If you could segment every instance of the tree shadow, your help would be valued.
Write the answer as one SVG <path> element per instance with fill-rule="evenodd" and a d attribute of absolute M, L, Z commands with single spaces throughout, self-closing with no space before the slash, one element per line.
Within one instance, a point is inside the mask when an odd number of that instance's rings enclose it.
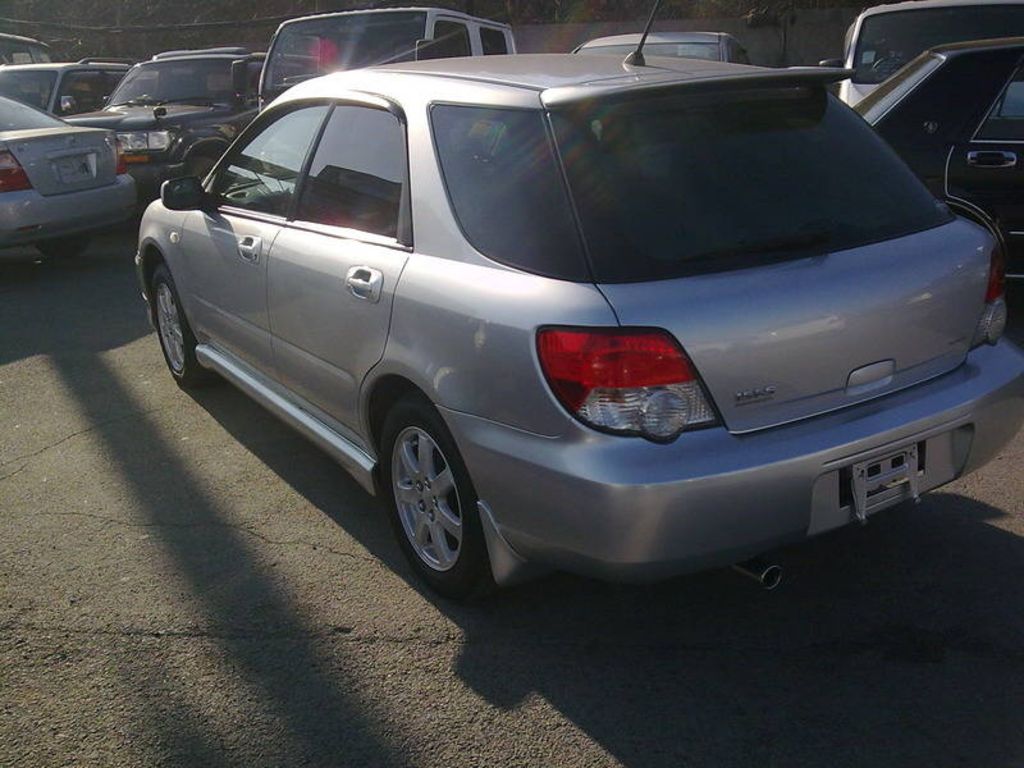
<path fill-rule="evenodd" d="M 777 553 L 788 574 L 783 590 L 770 594 L 728 571 L 702 573 L 647 587 L 618 586 L 558 574 L 469 605 L 451 603 L 423 590 L 405 563 L 381 508 L 325 456 L 229 387 L 194 396 L 221 425 L 299 493 L 434 603 L 465 632 L 455 673 L 494 706 L 510 710 L 537 693 L 624 764 L 629 766 L 816 765 L 1016 765 L 1024 761 L 1024 736 L 1017 704 L 1024 699 L 1024 620 L 1014 587 L 1024 579 L 1024 539 L 994 524 L 1005 512 L 956 494 L 933 493 L 920 504 L 878 514 L 865 528 L 853 527 Z"/>

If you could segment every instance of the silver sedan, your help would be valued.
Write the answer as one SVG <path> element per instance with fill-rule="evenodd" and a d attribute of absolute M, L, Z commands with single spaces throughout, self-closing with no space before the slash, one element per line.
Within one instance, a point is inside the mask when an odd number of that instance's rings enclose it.
<path fill-rule="evenodd" d="M 0 96 L 0 247 L 35 245 L 45 256 L 74 255 L 85 249 L 90 233 L 123 222 L 133 215 L 136 199 L 134 182 L 121 163 L 115 137 L 111 131 L 73 126 L 21 103 Z"/>

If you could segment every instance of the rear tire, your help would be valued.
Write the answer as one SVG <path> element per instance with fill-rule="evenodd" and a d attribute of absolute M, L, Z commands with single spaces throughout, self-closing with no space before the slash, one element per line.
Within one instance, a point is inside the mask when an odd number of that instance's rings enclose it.
<path fill-rule="evenodd" d="M 381 467 L 382 491 L 393 529 L 405 556 L 419 576 L 433 589 L 444 597 L 461 600 L 491 591 L 494 587 L 485 539 L 477 508 L 478 499 L 462 458 L 448 429 L 435 408 L 424 397 L 408 397 L 398 402 L 386 416 L 381 435 Z"/>
<path fill-rule="evenodd" d="M 70 236 L 38 242 L 34 247 L 45 257 L 53 259 L 62 258 L 73 258 L 79 256 L 86 251 L 90 244 L 90 238 L 86 236 Z"/>
<path fill-rule="evenodd" d="M 153 305 L 152 309 L 162 352 L 168 368 L 178 385 L 186 390 L 209 382 L 213 375 L 199 364 L 195 352 L 197 342 L 183 311 L 173 278 L 165 264 L 161 264 L 156 267 L 151 281 L 150 296 Z"/>

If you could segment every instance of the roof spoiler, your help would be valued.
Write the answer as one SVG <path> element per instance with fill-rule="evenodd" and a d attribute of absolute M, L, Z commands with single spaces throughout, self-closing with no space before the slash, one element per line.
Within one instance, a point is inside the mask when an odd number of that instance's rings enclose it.
<path fill-rule="evenodd" d="M 249 49 L 244 47 L 229 46 L 225 47 L 217 47 L 201 49 L 188 49 L 165 51 L 152 56 L 152 60 L 159 60 L 189 56 L 223 54 L 227 55 L 246 56 L 250 54 Z"/>
<path fill-rule="evenodd" d="M 851 77 L 854 73 L 851 69 L 805 66 L 777 69 L 761 68 L 723 69 L 715 73 L 703 74 L 666 68 L 647 68 L 651 76 L 638 82 L 634 79 L 615 79 L 587 84 L 551 88 L 542 93 L 542 102 L 546 107 L 555 108 L 597 99 L 628 100 L 673 92 L 699 92 L 810 85 L 825 86 Z"/>

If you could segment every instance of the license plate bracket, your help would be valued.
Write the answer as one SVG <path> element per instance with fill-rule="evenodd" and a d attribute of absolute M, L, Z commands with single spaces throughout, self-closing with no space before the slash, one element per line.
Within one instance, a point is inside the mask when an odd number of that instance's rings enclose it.
<path fill-rule="evenodd" d="M 92 165 L 88 154 L 81 155 L 68 157 L 58 159 L 55 163 L 58 177 L 62 184 L 72 184 L 93 178 Z"/>
<path fill-rule="evenodd" d="M 920 496 L 919 487 L 919 460 L 918 447 L 916 443 L 903 449 L 853 465 L 851 481 L 854 517 L 862 524 L 866 523 L 869 514 L 879 508 L 890 506 L 908 497 L 918 502 Z M 902 494 L 894 499 L 892 494 L 886 492 L 896 488 L 902 488 Z"/>

